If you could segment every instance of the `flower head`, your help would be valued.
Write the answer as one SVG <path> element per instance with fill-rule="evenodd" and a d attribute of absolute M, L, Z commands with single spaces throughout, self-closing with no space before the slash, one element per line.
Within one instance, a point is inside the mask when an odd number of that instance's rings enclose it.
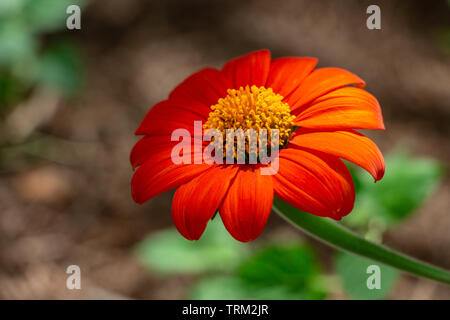
<path fill-rule="evenodd" d="M 355 197 L 353 181 L 347 168 L 341 159 L 345 159 L 366 169 L 376 181 L 383 177 L 385 167 L 382 154 L 375 143 L 354 129 L 384 129 L 380 106 L 376 98 L 363 89 L 366 83 L 357 76 L 340 68 L 315 68 L 318 59 L 306 57 L 286 57 L 271 60 L 269 50 L 261 50 L 230 60 L 221 70 L 206 68 L 191 75 L 171 92 L 168 99 L 158 103 L 147 113 L 135 134 L 145 136 L 135 144 L 130 156 L 131 163 L 136 170 L 131 183 L 133 199 L 140 204 L 167 190 L 177 188 L 172 203 L 172 217 L 177 228 L 184 237 L 191 240 L 199 239 L 209 221 L 218 211 L 226 228 L 235 239 L 242 241 L 254 240 L 262 232 L 270 213 L 274 195 L 286 202 L 308 213 L 339 220 L 352 211 Z M 171 140 L 174 130 L 182 129 L 189 134 L 190 141 L 198 140 L 194 123 L 202 122 L 202 130 L 215 129 L 226 137 L 230 130 L 257 130 L 257 141 L 262 140 L 261 129 L 267 130 L 269 149 L 280 149 L 275 155 L 278 166 L 271 176 L 261 172 L 269 165 L 258 156 L 256 163 L 249 161 L 250 144 L 245 146 L 245 163 L 218 163 L 190 161 L 176 164 L 172 158 L 173 147 L 179 143 Z M 183 155 L 193 159 L 212 143 L 201 139 L 199 147 L 183 149 Z M 239 151 L 234 139 L 229 148 L 236 159 Z M 228 146 L 223 140 L 225 151 Z"/>

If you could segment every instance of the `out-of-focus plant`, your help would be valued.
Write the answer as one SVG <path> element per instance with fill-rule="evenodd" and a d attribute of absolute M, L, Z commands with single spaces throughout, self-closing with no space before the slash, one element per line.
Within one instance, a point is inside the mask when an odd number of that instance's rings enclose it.
<path fill-rule="evenodd" d="M 207 272 L 229 271 L 236 267 L 243 258 L 247 256 L 249 248 L 236 242 L 226 231 L 223 225 L 212 220 L 208 229 L 200 240 L 192 242 L 180 237 L 176 230 L 170 229 L 157 232 L 151 234 L 138 245 L 136 252 L 141 262 L 154 271 L 163 274 L 197 274 Z"/>
<path fill-rule="evenodd" d="M 83 67 L 80 53 L 76 45 L 70 42 L 67 33 L 63 35 L 59 33 L 66 28 L 66 20 L 69 16 L 66 12 L 69 5 L 76 4 L 82 7 L 85 0 L 0 0 L 0 170 L 18 170 L 34 162 L 38 159 L 30 155 L 39 152 L 38 158 L 43 155 L 45 159 L 49 154 L 42 150 L 61 148 L 59 139 L 52 139 L 36 134 L 36 130 L 50 119 L 56 111 L 62 98 L 69 98 L 77 94 L 82 86 L 83 72 Z"/>
<path fill-rule="evenodd" d="M 337 246 L 365 256 L 374 257 L 377 261 L 342 252 L 338 252 L 335 257 L 335 268 L 341 279 L 343 288 L 349 297 L 358 299 L 378 299 L 385 298 L 394 284 L 398 274 L 398 270 L 379 262 L 386 261 L 401 269 L 440 280 L 446 278 L 446 272 L 399 254 L 386 248 L 377 245 L 382 242 L 383 233 L 406 219 L 422 205 L 435 189 L 442 175 L 442 169 L 436 161 L 429 159 L 412 158 L 406 151 L 397 150 L 386 157 L 386 174 L 383 180 L 373 184 L 362 170 L 354 169 L 352 173 L 354 179 L 357 196 L 353 212 L 342 220 L 342 224 L 350 227 L 365 237 L 370 243 L 366 242 L 342 228 L 337 224 L 322 220 L 318 220 L 310 215 L 300 216 L 301 212 L 293 210 L 280 202 L 275 206 L 283 209 L 284 213 L 299 221 L 299 225 L 321 239 L 325 239 Z M 370 275 L 366 273 L 368 265 L 375 265 L 381 268 L 381 289 L 372 290 L 367 287 L 366 280 Z"/>
<path fill-rule="evenodd" d="M 352 169 L 352 174 L 355 184 L 357 195 L 353 212 L 342 220 L 344 224 L 364 235 L 366 239 L 380 244 L 384 232 L 402 222 L 416 211 L 434 191 L 442 176 L 442 170 L 438 163 L 432 159 L 416 158 L 411 157 L 406 150 L 398 150 L 393 152 L 386 157 L 387 173 L 383 179 L 375 184 L 370 181 L 363 170 Z M 349 296 L 356 299 L 381 299 L 386 298 L 398 275 L 398 270 L 370 260 L 343 252 L 339 252 L 335 258 L 336 270 L 341 278 L 344 289 Z M 367 267 L 372 264 L 379 266 L 381 270 L 381 288 L 376 290 L 369 290 L 364 280 L 368 278 Z"/>
<path fill-rule="evenodd" d="M 326 292 L 321 273 L 313 251 L 307 245 L 295 243 L 267 244 L 255 251 L 247 244 L 237 243 L 226 231 L 217 216 L 210 224 L 201 239 L 195 242 L 191 242 L 179 236 L 178 232 L 172 229 L 158 232 L 151 235 L 138 245 L 136 252 L 139 260 L 151 270 L 162 275 L 181 274 L 189 274 L 204 275 L 193 286 L 190 291 L 189 297 L 193 299 L 321 299 L 325 297 Z"/>
<path fill-rule="evenodd" d="M 386 156 L 386 176 L 380 181 L 375 184 L 371 182 L 363 171 L 354 169 L 352 173 L 358 193 L 353 213 L 343 218 L 342 222 L 346 225 L 365 235 L 366 238 L 380 243 L 383 232 L 395 226 L 407 218 L 418 209 L 434 191 L 442 176 L 442 169 L 437 162 L 431 159 L 413 158 L 405 150 L 398 150 Z"/>
<path fill-rule="evenodd" d="M 0 5 L 0 113 L 4 113 L 7 107 L 13 106 L 25 98 L 34 87 L 48 87 L 64 95 L 71 95 L 77 91 L 81 83 L 81 62 L 76 47 L 66 42 L 56 43 L 44 46 L 43 36 L 49 33 L 65 29 L 67 15 L 66 10 L 69 5 L 74 4 L 74 0 L 1 0 Z M 75 1 L 77 5 L 82 5 L 83 1 Z"/>
<path fill-rule="evenodd" d="M 312 250 L 304 244 L 292 243 L 266 245 L 241 263 L 236 272 L 226 276 L 216 276 L 203 279 L 192 288 L 190 298 L 197 299 L 243 299 L 323 299 L 327 294 L 317 262 Z"/>
<path fill-rule="evenodd" d="M 370 300 L 375 299 L 385 299 L 395 284 L 399 273 L 396 269 L 358 256 L 343 252 L 338 252 L 335 257 L 335 270 L 340 278 L 343 289 L 349 298 L 356 299 Z M 372 273 L 367 271 L 370 266 L 375 266 L 379 268 L 380 281 L 379 288 L 369 288 L 367 285 L 367 281 Z"/>

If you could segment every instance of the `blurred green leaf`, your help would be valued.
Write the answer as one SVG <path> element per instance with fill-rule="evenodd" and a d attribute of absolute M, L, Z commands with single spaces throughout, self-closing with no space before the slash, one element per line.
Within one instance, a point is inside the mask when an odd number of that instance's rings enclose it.
<path fill-rule="evenodd" d="M 137 255 L 140 261 L 145 265 L 156 272 L 168 274 L 173 273 L 184 274 L 182 273 L 191 274 L 219 271 L 229 271 L 234 269 L 238 264 L 247 254 L 247 245 L 238 242 L 231 237 L 228 233 L 218 217 L 209 222 L 204 234 L 200 240 L 192 242 L 185 239 L 174 229 L 157 232 L 151 234 L 142 242 L 138 246 L 136 250 Z"/>
<path fill-rule="evenodd" d="M 204 279 L 198 282 L 192 289 L 190 298 L 195 299 L 281 299 L 285 300 L 300 299 L 324 299 L 325 291 L 319 279 L 319 269 L 316 261 L 310 249 L 304 245 L 286 244 L 284 245 L 271 245 L 262 249 L 242 264 L 234 276 L 217 276 Z"/>
<path fill-rule="evenodd" d="M 385 299 L 394 285 L 398 275 L 398 271 L 395 269 L 359 256 L 343 252 L 337 252 L 335 259 L 335 268 L 341 279 L 343 287 L 348 296 L 354 299 L 362 299 L 366 300 L 373 299 Z M 380 268 L 380 289 L 369 289 L 367 283 L 368 278 L 372 275 L 372 272 L 367 272 L 368 266 L 375 265 Z"/>
<path fill-rule="evenodd" d="M 354 183 L 355 189 L 355 193 L 358 194 L 361 190 L 361 184 L 359 170 L 360 172 L 361 168 L 348 161 L 344 160 L 343 161 L 346 165 L 352 177 L 352 179 Z"/>
<path fill-rule="evenodd" d="M 375 226 L 381 234 L 385 228 L 392 226 L 406 218 L 422 205 L 435 189 L 439 182 L 442 176 L 442 170 L 440 166 L 436 161 L 429 159 L 414 158 L 404 151 L 398 150 L 389 154 L 386 158 L 386 173 L 383 179 L 374 184 L 369 174 L 361 169 L 349 166 L 351 172 L 355 182 L 357 194 L 354 208 L 352 213 L 343 218 L 342 222 L 348 226 L 353 228 L 365 234 L 374 234 L 377 230 L 370 230 L 369 225 Z"/>
<path fill-rule="evenodd" d="M 1 1 L 0 2 L 0 17 L 10 16 L 20 13 L 25 3 L 26 2 L 30 0 L 3 0 Z"/>
<path fill-rule="evenodd" d="M 281 285 L 294 290 L 305 287 L 310 279 L 318 274 L 318 267 L 314 257 L 310 250 L 304 246 L 295 245 L 287 246 L 274 245 L 264 249 L 252 257 L 241 266 L 238 271 L 239 276 L 245 281 L 249 283 L 265 286 L 274 286 Z"/>
<path fill-rule="evenodd" d="M 272 210 L 301 230 L 308 233 L 327 244 L 343 250 L 363 256 L 410 273 L 439 281 L 450 285 L 450 272 L 443 269 L 415 259 L 383 246 L 363 239 L 340 224 L 328 218 L 324 218 L 305 213 L 275 197 Z"/>
<path fill-rule="evenodd" d="M 82 72 L 83 68 L 79 53 L 75 46 L 65 43 L 59 43 L 49 48 L 42 56 L 40 64 L 38 79 L 40 84 L 55 89 L 68 96 L 75 94 L 80 89 L 82 82 Z"/>
<path fill-rule="evenodd" d="M 242 281 L 238 278 L 234 276 L 214 276 L 199 280 L 190 291 L 188 299 L 201 300 L 207 300 L 211 299 L 218 300 L 226 300 L 230 299 L 237 300 L 248 299 L 251 294 L 248 289 Z"/>
<path fill-rule="evenodd" d="M 66 12 L 68 6 L 75 4 L 81 7 L 84 1 L 74 0 L 32 0 L 26 2 L 23 10 L 23 14 L 31 30 L 36 33 L 52 31 L 66 28 L 66 20 L 68 16 Z"/>
<path fill-rule="evenodd" d="M 386 173 L 383 179 L 375 184 L 368 179 L 360 179 L 362 183 L 361 195 L 357 195 L 364 201 L 369 202 L 361 206 L 372 215 L 378 215 L 384 219 L 386 223 L 390 224 L 398 222 L 405 218 L 425 202 L 427 198 L 435 189 L 442 175 L 442 170 L 438 163 L 434 160 L 413 158 L 403 151 L 397 151 L 390 154 L 386 159 Z M 366 175 L 361 170 L 359 175 Z M 352 212 L 353 216 L 360 212 Z M 366 200 L 371 196 L 372 200 Z"/>
<path fill-rule="evenodd" d="M 9 74 L 0 74 L 0 115 L 5 112 L 7 108 L 11 103 L 15 103 L 21 94 L 23 94 L 24 90 L 23 86 L 20 85 L 16 79 Z"/>
<path fill-rule="evenodd" d="M 66 29 L 67 7 L 73 4 L 83 7 L 86 1 L 81 0 L 0 0 L 0 88 L 11 91 L 0 93 L 0 107 L 9 106 L 24 98 L 26 92 L 41 84 L 54 89 L 68 96 L 73 95 L 80 88 L 82 76 L 79 54 L 73 46 L 63 45 L 57 45 L 43 51 L 41 49 L 41 37 L 43 33 Z"/>
<path fill-rule="evenodd" d="M 365 192 L 361 192 L 356 195 L 356 197 L 353 211 L 348 215 L 343 218 L 342 222 L 348 226 L 354 228 L 366 228 L 368 223 L 370 219 L 373 219 L 374 215 L 376 216 L 375 210 L 379 207 L 374 198 L 370 193 Z"/>
<path fill-rule="evenodd" d="M 207 300 L 211 299 L 222 300 L 247 300 L 251 299 L 260 300 L 298 300 L 311 299 L 311 297 L 306 289 L 307 288 L 301 288 L 294 292 L 282 286 L 264 287 L 251 285 L 245 282 L 241 279 L 235 276 L 216 276 L 203 279 L 197 282 L 191 290 L 188 298 L 198 300 Z M 323 295 L 317 297 L 317 299 L 322 299 Z"/>
<path fill-rule="evenodd" d="M 21 21 L 11 20 L 3 21 L 0 26 L 0 66 L 7 67 L 16 62 L 20 62 L 21 60 L 29 58 L 35 52 L 37 44 L 34 38 L 25 25 Z"/>

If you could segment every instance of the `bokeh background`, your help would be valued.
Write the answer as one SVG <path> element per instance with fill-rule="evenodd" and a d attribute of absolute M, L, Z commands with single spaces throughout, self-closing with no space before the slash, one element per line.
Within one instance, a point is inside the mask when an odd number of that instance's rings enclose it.
<path fill-rule="evenodd" d="M 353 168 L 359 194 L 355 210 L 343 223 L 370 239 L 450 270 L 450 179 L 447 171 L 450 158 L 449 130 L 450 110 L 450 3 L 446 1 L 323 1 L 287 0 L 280 1 L 138 0 L 0 0 L 0 299 L 106 299 L 257 298 L 290 299 L 320 298 L 335 299 L 450 299 L 450 287 L 382 267 L 382 290 L 369 292 L 365 286 L 367 261 L 340 253 L 296 230 L 273 213 L 261 238 L 249 244 L 240 244 L 229 237 L 217 219 L 213 221 L 203 239 L 196 244 L 189 243 L 174 231 L 170 214 L 172 192 L 167 192 L 139 207 L 130 197 L 131 167 L 128 160 L 130 150 L 138 138 L 132 134 L 149 107 L 166 97 L 174 86 L 196 70 L 208 66 L 219 68 L 229 59 L 256 49 L 269 48 L 274 56 L 318 56 L 320 67 L 331 66 L 346 68 L 367 81 L 367 90 L 379 98 L 387 128 L 385 132 L 366 132 L 380 147 L 387 159 L 386 179 L 374 185 L 368 176 Z M 82 7 L 81 30 L 66 30 L 66 10 L 68 4 L 78 4 Z M 81 290 L 67 290 L 65 268 L 73 264 L 81 267 Z M 381 7 L 381 30 L 368 30 L 366 9 L 372 3 Z"/>

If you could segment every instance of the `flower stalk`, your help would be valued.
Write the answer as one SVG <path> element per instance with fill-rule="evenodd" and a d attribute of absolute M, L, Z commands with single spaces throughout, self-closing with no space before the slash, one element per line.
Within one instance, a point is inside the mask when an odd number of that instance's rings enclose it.
<path fill-rule="evenodd" d="M 298 228 L 321 241 L 338 249 L 343 250 L 377 261 L 381 263 L 412 274 L 441 282 L 450 285 L 450 272 L 440 268 L 405 255 L 381 245 L 370 242 L 362 238 L 340 224 L 329 219 L 305 213 L 276 198 L 274 200 L 273 210 L 283 218 Z"/>

